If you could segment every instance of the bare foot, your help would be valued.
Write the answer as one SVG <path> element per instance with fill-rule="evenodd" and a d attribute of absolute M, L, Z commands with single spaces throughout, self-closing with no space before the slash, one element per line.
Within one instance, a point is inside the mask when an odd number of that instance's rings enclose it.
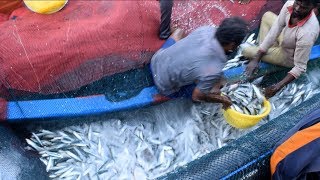
<path fill-rule="evenodd" d="M 172 33 L 176 30 L 178 29 L 178 25 L 176 24 L 171 24 L 170 27 L 170 32 Z"/>
<path fill-rule="evenodd" d="M 177 29 L 173 31 L 170 37 L 171 38 L 173 38 L 176 42 L 182 39 L 183 37 L 184 39 L 185 34 L 183 30 L 179 28 L 177 28 Z"/>
<path fill-rule="evenodd" d="M 251 0 L 239 0 L 239 4 L 244 4 L 242 5 L 247 4 L 251 1 Z"/>

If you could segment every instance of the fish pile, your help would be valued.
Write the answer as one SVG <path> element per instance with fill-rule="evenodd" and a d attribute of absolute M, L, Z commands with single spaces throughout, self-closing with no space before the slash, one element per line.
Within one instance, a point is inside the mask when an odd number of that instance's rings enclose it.
<path fill-rule="evenodd" d="M 216 149 L 223 147 L 233 140 L 238 138 L 250 131 L 239 130 L 235 129 L 227 124 L 224 120 L 221 110 L 221 106 L 208 103 L 194 105 L 190 100 L 182 99 L 177 99 L 158 106 L 148 108 L 144 110 L 138 110 L 130 114 L 120 115 L 127 118 L 106 119 L 102 122 L 86 123 L 81 125 L 68 127 L 58 130 L 40 130 L 32 134 L 31 138 L 26 140 L 30 149 L 36 150 L 40 155 L 40 159 L 46 166 L 50 178 L 55 179 L 59 179 L 63 178 L 70 179 L 153 179 L 163 175 L 200 157 Z"/>
<path fill-rule="evenodd" d="M 76 127 L 71 127 L 71 128 L 61 131 L 54 132 L 46 130 L 42 130 L 38 133 L 33 133 L 31 139 L 26 139 L 27 143 L 34 149 L 38 151 L 41 156 L 40 160 L 46 165 L 46 171 L 50 173 L 49 177 L 53 179 L 59 179 L 63 178 L 68 179 L 81 179 L 81 177 L 91 177 L 98 176 L 103 173 L 111 174 L 115 173 L 113 169 L 108 169 L 109 165 L 108 163 L 112 162 L 112 156 L 111 152 L 102 152 L 102 145 L 100 139 L 102 137 L 96 137 L 98 133 L 89 128 L 86 139 L 83 136 L 83 131 L 79 131 Z M 91 143 L 90 138 L 98 138 L 97 143 Z M 83 164 L 80 162 L 90 162 L 92 163 Z M 102 158 L 105 155 L 105 160 L 103 163 Z M 95 174 L 92 174 L 92 169 L 94 169 Z M 80 169 L 82 173 L 78 173 Z"/>
<path fill-rule="evenodd" d="M 228 69 L 240 66 L 242 66 L 248 63 L 250 61 L 245 58 L 244 57 L 242 53 L 244 46 L 243 46 L 244 44 L 251 45 L 255 45 L 256 41 L 257 40 L 254 40 L 255 33 L 254 33 L 250 35 L 244 42 L 242 46 L 239 46 L 239 48 L 234 58 L 227 61 L 225 67 L 224 66 L 223 71 L 227 70 Z"/>
<path fill-rule="evenodd" d="M 257 86 L 251 83 L 246 83 L 242 84 L 234 84 L 223 88 L 222 93 L 228 96 L 231 100 L 233 104 L 232 104 L 230 108 L 240 113 L 250 115 L 255 115 L 262 114 L 266 109 L 263 105 L 264 97 Z"/>
<path fill-rule="evenodd" d="M 255 126 L 249 129 L 237 129 L 232 127 L 224 120 L 220 105 L 208 103 L 194 104 L 188 99 L 177 99 L 155 106 L 128 112 L 121 112 L 115 117 L 103 119 L 100 123 L 89 120 L 80 125 L 71 126 L 60 129 L 40 129 L 32 134 L 31 138 L 27 139 L 28 148 L 38 152 L 41 160 L 46 166 L 50 178 L 55 179 L 150 179 L 157 178 L 206 154 L 224 146 L 282 114 L 291 108 L 319 93 L 320 93 L 320 69 L 314 69 L 304 76 L 289 84 L 269 100 L 273 107 L 268 117 L 264 118 Z M 261 83 L 261 77 L 252 84 Z"/>
<path fill-rule="evenodd" d="M 280 115 L 286 112 L 292 108 L 296 106 L 309 99 L 316 94 L 320 93 L 320 69 L 316 68 L 308 72 L 306 76 L 305 80 L 301 80 L 297 82 L 288 84 L 288 85 L 280 90 L 276 95 L 269 99 L 271 103 L 272 107 L 272 109 L 276 109 L 276 111 L 272 111 L 269 115 L 271 119 L 275 118 Z"/>

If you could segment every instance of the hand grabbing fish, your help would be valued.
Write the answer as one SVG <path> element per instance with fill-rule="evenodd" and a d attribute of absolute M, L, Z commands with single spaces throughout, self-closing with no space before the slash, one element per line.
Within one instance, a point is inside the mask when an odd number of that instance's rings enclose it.
<path fill-rule="evenodd" d="M 232 109 L 239 112 L 244 114 L 253 115 L 261 114 L 266 110 L 263 106 L 264 97 L 262 93 L 260 91 L 258 87 L 257 88 L 254 84 L 248 83 L 244 83 L 246 84 L 237 84 L 231 85 L 227 88 L 225 93 L 230 97 L 233 104 L 231 106 Z"/>
<path fill-rule="evenodd" d="M 273 86 L 267 87 L 264 91 L 265 97 L 268 99 L 274 96 L 279 90 L 279 88 L 275 85 L 271 85 Z"/>

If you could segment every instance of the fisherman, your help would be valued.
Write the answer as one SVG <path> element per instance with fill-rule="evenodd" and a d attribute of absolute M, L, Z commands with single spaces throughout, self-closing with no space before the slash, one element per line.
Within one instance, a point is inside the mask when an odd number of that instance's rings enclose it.
<path fill-rule="evenodd" d="M 197 102 L 201 101 L 217 103 L 222 103 L 225 109 L 232 104 L 230 100 L 227 96 L 221 96 L 220 88 L 221 88 L 223 81 L 223 75 L 222 70 L 227 60 L 227 55 L 235 51 L 242 42 L 248 31 L 248 25 L 244 20 L 238 17 L 232 17 L 222 21 L 221 25 L 217 28 L 210 26 L 204 26 L 197 29 L 186 37 L 184 38 L 184 32 L 180 29 L 175 30 L 169 38 L 163 45 L 159 51 L 152 57 L 151 64 L 151 69 L 155 84 L 161 93 L 170 97 L 177 97 L 181 91 L 188 92 L 190 97 Z"/>
<path fill-rule="evenodd" d="M 278 18 L 273 12 L 266 12 L 262 18 L 258 39 L 259 47 L 251 46 L 244 47 L 243 55 L 251 60 L 246 69 L 246 73 L 247 77 L 251 77 L 254 72 L 258 69 L 258 64 L 260 60 L 273 64 L 291 68 L 286 77 L 279 82 L 265 89 L 265 96 L 269 98 L 275 95 L 278 91 L 291 82 L 299 77 L 302 73 L 306 72 L 307 65 L 312 47 L 318 38 L 319 30 L 319 23 L 313 11 L 313 9 L 317 6 L 318 0 L 296 0 L 294 1 L 287 1 L 282 8 Z"/>
<path fill-rule="evenodd" d="M 160 27 L 159 38 L 163 40 L 168 39 L 169 35 L 170 37 L 171 32 L 170 28 L 171 18 L 173 4 L 173 0 L 159 0 L 160 4 L 161 18 Z"/>

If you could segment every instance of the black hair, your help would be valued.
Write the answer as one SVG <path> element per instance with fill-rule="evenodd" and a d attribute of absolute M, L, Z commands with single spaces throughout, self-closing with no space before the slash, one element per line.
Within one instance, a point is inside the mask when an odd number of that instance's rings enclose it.
<path fill-rule="evenodd" d="M 222 21 L 216 32 L 216 37 L 222 46 L 227 45 L 234 42 L 236 45 L 240 45 L 243 40 L 247 34 L 248 32 L 248 25 L 246 21 L 239 17 L 230 17 L 232 18 L 227 18 Z"/>
<path fill-rule="evenodd" d="M 314 7 L 317 7 L 318 5 L 319 2 L 320 4 L 320 0 L 300 0 L 298 1 L 304 2 L 308 4 L 310 4 Z"/>

